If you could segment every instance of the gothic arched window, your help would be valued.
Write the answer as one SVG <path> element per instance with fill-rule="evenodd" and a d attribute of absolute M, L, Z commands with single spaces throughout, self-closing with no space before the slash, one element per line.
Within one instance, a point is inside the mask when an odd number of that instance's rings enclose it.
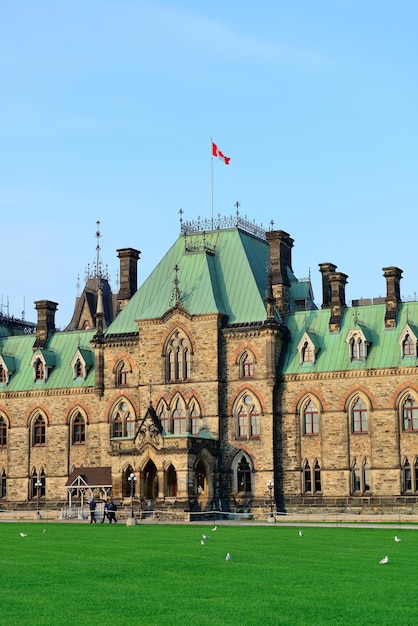
<path fill-rule="evenodd" d="M 363 400 L 359 396 L 352 406 L 352 433 L 368 433 L 368 413 L 367 408 Z"/>
<path fill-rule="evenodd" d="M 167 344 L 166 354 L 167 370 L 167 377 L 169 381 L 189 380 L 191 376 L 191 345 L 187 336 L 178 329 L 170 338 Z"/>
<path fill-rule="evenodd" d="M 72 443 L 76 445 L 85 443 L 86 431 L 86 426 L 84 418 L 79 411 L 73 416 L 72 425 Z"/>
<path fill-rule="evenodd" d="M 126 400 L 122 399 L 115 406 L 111 415 L 111 436 L 114 438 L 121 438 L 123 437 L 130 438 L 134 437 L 134 429 L 135 419 L 134 414 L 130 406 Z"/>

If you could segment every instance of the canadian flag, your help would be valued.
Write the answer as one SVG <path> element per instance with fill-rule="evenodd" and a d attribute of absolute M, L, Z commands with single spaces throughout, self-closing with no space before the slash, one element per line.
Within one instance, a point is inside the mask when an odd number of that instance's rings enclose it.
<path fill-rule="evenodd" d="M 225 156 L 215 143 L 212 140 L 212 156 L 217 157 L 224 161 L 225 164 L 228 165 L 230 161 L 230 158 Z"/>

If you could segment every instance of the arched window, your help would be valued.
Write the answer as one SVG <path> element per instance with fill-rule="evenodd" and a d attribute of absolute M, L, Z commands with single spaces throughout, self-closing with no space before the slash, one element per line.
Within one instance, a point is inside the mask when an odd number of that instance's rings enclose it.
<path fill-rule="evenodd" d="M 306 493 L 312 493 L 312 479 L 311 468 L 308 461 L 306 459 L 303 469 L 303 492 Z"/>
<path fill-rule="evenodd" d="M 200 413 L 198 410 L 196 402 L 193 402 L 190 413 L 190 431 L 192 435 L 198 435 L 198 434 L 200 430 Z"/>
<path fill-rule="evenodd" d="M 82 359 L 78 358 L 74 366 L 74 377 L 77 378 L 84 378 L 84 365 L 81 360 Z"/>
<path fill-rule="evenodd" d="M 5 419 L 1 416 L 0 417 L 0 448 L 5 447 L 6 447 L 7 443 L 7 423 Z"/>
<path fill-rule="evenodd" d="M 355 401 L 352 407 L 352 433 L 368 433 L 368 413 L 366 405 L 359 396 Z"/>
<path fill-rule="evenodd" d="M 416 345 L 412 337 L 407 333 L 402 343 L 402 355 L 405 357 L 409 357 L 411 356 L 416 357 Z"/>
<path fill-rule="evenodd" d="M 187 431 L 187 422 L 186 413 L 183 405 L 179 398 L 178 398 L 175 405 L 175 408 L 172 415 L 173 419 L 173 434 L 185 434 Z"/>
<path fill-rule="evenodd" d="M 321 482 L 321 472 L 318 460 L 316 460 L 314 464 L 314 491 L 315 493 L 320 492 L 322 491 Z"/>
<path fill-rule="evenodd" d="M 239 363 L 240 373 L 240 378 L 245 378 L 252 377 L 254 373 L 253 359 L 251 355 L 246 351 L 242 355 Z"/>
<path fill-rule="evenodd" d="M 306 460 L 302 468 L 303 486 L 303 493 L 307 494 L 311 494 L 321 492 L 321 472 L 319 463 L 317 459 L 316 459 L 311 467 L 308 460 Z"/>
<path fill-rule="evenodd" d="M 5 470 L 3 469 L 1 474 L 0 477 L 0 498 L 6 498 L 7 496 L 7 478 Z"/>
<path fill-rule="evenodd" d="M 191 345 L 189 340 L 185 334 L 178 330 L 170 337 L 167 346 L 166 356 L 167 370 L 167 377 L 169 381 L 189 380 L 191 376 Z"/>
<path fill-rule="evenodd" d="M 40 474 L 38 475 L 37 470 L 33 468 L 31 476 L 31 484 L 30 488 L 32 493 L 30 494 L 31 498 L 40 497 L 44 497 L 46 492 L 46 483 L 44 470 L 42 469 Z M 40 483 L 40 486 L 37 484 Z"/>
<path fill-rule="evenodd" d="M 416 401 L 413 397 L 409 395 L 403 404 L 402 408 L 403 428 L 404 431 L 418 431 L 418 405 Z"/>
<path fill-rule="evenodd" d="M 245 455 L 242 455 L 238 463 L 237 468 L 237 479 L 238 493 L 251 493 L 252 489 L 251 478 L 251 468 L 249 463 Z"/>
<path fill-rule="evenodd" d="M 114 438 L 120 438 L 124 437 L 129 438 L 134 438 L 135 418 L 130 406 L 126 400 L 121 399 L 114 408 L 111 417 L 112 432 L 111 436 Z"/>
<path fill-rule="evenodd" d="M 365 458 L 360 465 L 357 459 L 354 459 L 352 466 L 351 474 L 352 494 L 361 494 L 366 493 L 371 491 L 371 470 L 369 462 L 367 458 Z"/>
<path fill-rule="evenodd" d="M 305 406 L 303 413 L 303 429 L 305 435 L 315 435 L 319 433 L 319 414 L 317 408 L 311 399 L 310 399 Z"/>
<path fill-rule="evenodd" d="M 78 410 L 73 418 L 72 425 L 72 443 L 76 445 L 85 443 L 86 429 L 85 422 L 84 418 Z"/>
<path fill-rule="evenodd" d="M 238 439 L 259 438 L 261 432 L 259 403 L 256 403 L 252 395 L 248 393 L 244 393 L 239 400 L 234 411 L 236 427 L 236 436 Z"/>
<path fill-rule="evenodd" d="M 413 490 L 413 485 L 411 467 L 408 459 L 406 458 L 403 464 L 402 471 L 402 477 L 403 491 L 406 492 L 412 492 Z"/>
<path fill-rule="evenodd" d="M 46 442 L 46 423 L 44 418 L 40 414 L 33 420 L 32 437 L 32 446 L 44 446 Z"/>
<path fill-rule="evenodd" d="M 163 431 L 163 434 L 166 434 L 170 433 L 169 422 L 169 417 L 166 406 L 162 405 L 160 409 L 158 414 Z"/>
<path fill-rule="evenodd" d="M 35 381 L 40 381 L 44 380 L 45 374 L 43 361 L 39 358 L 37 358 L 34 363 L 34 375 Z"/>
<path fill-rule="evenodd" d="M 116 370 L 116 383 L 118 387 L 125 386 L 127 386 L 129 382 L 129 375 L 130 371 L 128 367 L 126 366 L 125 361 L 121 360 L 118 364 Z"/>
<path fill-rule="evenodd" d="M 312 363 L 314 360 L 314 354 L 312 345 L 307 341 L 303 345 L 301 354 L 302 356 L 302 362 L 305 363 Z"/>
<path fill-rule="evenodd" d="M 363 360 L 366 355 L 366 348 L 365 343 L 362 337 L 358 334 L 354 334 L 350 341 L 351 360 Z"/>

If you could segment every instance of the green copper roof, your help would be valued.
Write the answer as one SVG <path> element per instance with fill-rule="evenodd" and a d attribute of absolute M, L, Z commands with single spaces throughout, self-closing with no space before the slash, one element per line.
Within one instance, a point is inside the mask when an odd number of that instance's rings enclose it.
<path fill-rule="evenodd" d="M 288 317 L 287 323 L 291 336 L 284 362 L 283 375 L 306 372 L 316 372 L 339 371 L 362 369 L 375 369 L 397 367 L 418 366 L 418 361 L 417 357 L 402 357 L 399 339 L 408 322 L 411 329 L 418 327 L 418 302 L 400 303 L 396 328 L 392 330 L 385 329 L 384 322 L 386 308 L 385 304 L 348 308 L 344 311 L 340 333 L 329 333 L 330 309 L 294 313 Z M 349 348 L 346 340 L 349 332 L 357 329 L 361 331 L 369 344 L 367 359 L 356 361 L 350 359 Z M 309 337 L 315 336 L 317 351 L 314 364 L 301 363 L 298 346 L 306 330 Z"/>
<path fill-rule="evenodd" d="M 216 313 L 228 315 L 228 323 L 243 323 L 266 320 L 265 304 L 269 250 L 268 243 L 235 228 L 185 236 L 180 236 L 151 274 L 145 281 L 106 332 L 110 334 L 133 332 L 138 330 L 135 320 L 147 319 L 160 317 L 178 301 L 189 313 L 194 315 Z"/>
<path fill-rule="evenodd" d="M 1 344 L 1 353 L 6 363 L 8 357 L 13 356 L 14 372 L 11 376 L 8 384 L 0 384 L 0 391 L 10 392 L 23 390 L 42 389 L 56 389 L 74 387 L 85 387 L 94 386 L 94 351 L 90 346 L 90 342 L 96 331 L 75 331 L 71 332 L 58 332 L 51 334 L 46 349 L 37 350 L 35 354 L 43 355 L 47 365 L 51 366 L 47 381 L 34 382 L 34 371 L 30 361 L 34 355 L 33 348 L 35 340 L 35 335 L 3 337 Z M 80 378 L 74 379 L 71 363 L 77 349 L 82 346 L 83 353 L 88 359 L 91 365 L 85 379 Z"/>

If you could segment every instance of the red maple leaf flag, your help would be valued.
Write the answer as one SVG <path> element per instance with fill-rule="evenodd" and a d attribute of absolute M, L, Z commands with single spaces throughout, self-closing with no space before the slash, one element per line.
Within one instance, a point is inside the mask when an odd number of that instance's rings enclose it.
<path fill-rule="evenodd" d="M 225 164 L 228 165 L 230 161 L 230 158 L 225 156 L 215 143 L 212 140 L 212 156 L 217 157 L 224 161 Z"/>

